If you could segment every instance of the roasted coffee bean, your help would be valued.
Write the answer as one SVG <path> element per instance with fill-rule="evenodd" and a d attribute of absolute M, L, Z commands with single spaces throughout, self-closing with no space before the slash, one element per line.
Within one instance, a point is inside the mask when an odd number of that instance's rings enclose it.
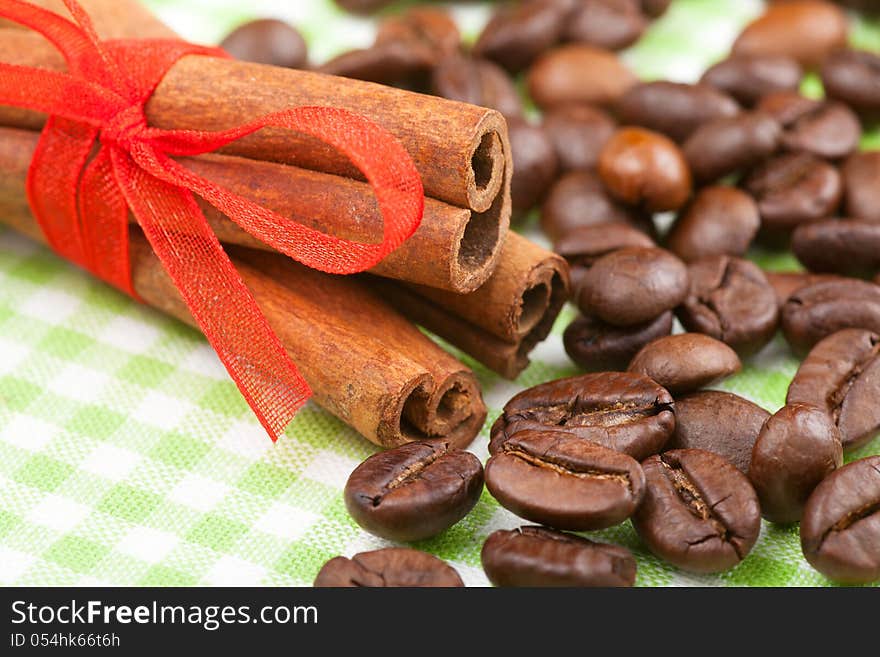
<path fill-rule="evenodd" d="M 490 454 L 498 453 L 506 440 L 522 431 L 554 432 L 567 434 L 579 439 L 592 442 L 639 459 L 658 452 L 667 441 L 675 426 L 671 395 L 653 381 L 642 375 L 623 372 L 604 372 L 578 376 L 544 383 L 515 395 L 505 406 L 503 413 L 491 428 Z"/>
<path fill-rule="evenodd" d="M 692 184 L 691 174 L 682 152 L 674 143 L 661 134 L 635 127 L 627 127 L 619 130 L 610 138 L 600 153 L 598 168 L 601 179 L 611 194 L 625 203 L 643 208 L 651 213 L 677 209 L 683 206 L 690 196 Z"/>
<path fill-rule="evenodd" d="M 639 0 L 580 0 L 575 10 L 567 19 L 563 37 L 567 40 L 583 43 L 610 50 L 620 50 L 636 42 L 646 29 L 648 22 L 640 7 Z"/>
<path fill-rule="evenodd" d="M 758 495 L 763 517 L 778 523 L 792 523 L 800 520 L 806 500 L 817 485 L 843 463 L 843 453 L 839 431 L 828 414 L 818 406 L 797 403 L 787 405 L 767 420 L 759 435 L 752 452 L 749 475 Z"/>
<path fill-rule="evenodd" d="M 411 443 L 371 456 L 353 471 L 346 484 L 344 494 L 345 505 L 354 520 L 370 533 L 395 541 L 415 541 L 433 536 L 449 528 L 463 518 L 476 504 L 482 491 L 483 481 L 483 469 L 480 460 L 471 453 L 451 447 L 447 441 L 436 440 Z"/>
<path fill-rule="evenodd" d="M 580 531 L 606 528 L 618 524 L 631 516 L 643 499 L 645 482 L 641 467 L 632 457 L 564 432 L 563 431 L 518 431 L 509 437 L 488 460 L 485 472 L 487 489 L 500 504 L 520 517 L 555 528 Z"/>
<path fill-rule="evenodd" d="M 874 455 L 851 463 L 838 469 L 817 486 L 806 503 L 800 528 L 802 550 L 808 562 L 821 573 L 835 581 L 850 584 L 868 583 L 880 580 L 880 455 Z"/>
<path fill-rule="evenodd" d="M 792 249 L 798 258 L 810 271 L 821 272 L 830 272 L 859 277 L 869 277 L 880 271 L 880 223 L 854 220 L 828 220 L 820 222 L 802 225 L 794 233 L 792 239 Z"/>
<path fill-rule="evenodd" d="M 828 336 L 815 345 L 802 363 L 788 389 L 787 403 L 808 403 L 821 407 L 831 416 L 839 429 L 844 448 L 849 449 L 858 447 L 868 442 L 880 432 L 880 406 L 877 402 L 880 397 L 880 336 L 876 333 L 861 329 L 844 329 Z"/>
<path fill-rule="evenodd" d="M 846 210 L 849 216 L 869 221 L 880 223 L 880 151 L 869 151 L 854 154 L 846 161 L 842 168 L 842 173 L 845 190 L 845 196 Z"/>
<path fill-rule="evenodd" d="M 554 250 L 569 262 L 571 282 L 572 298 L 576 298 L 587 271 L 598 258 L 624 248 L 650 248 L 656 246 L 651 238 L 645 233 L 625 223 L 616 223 L 598 224 L 572 229 L 556 242 Z"/>
<path fill-rule="evenodd" d="M 428 7 L 412 7 L 403 13 L 385 18 L 379 23 L 375 44 L 391 42 L 417 42 L 429 47 L 435 54 L 435 64 L 459 52 L 461 37 L 455 22 L 447 12 L 440 9 Z"/>
<path fill-rule="evenodd" d="M 647 485 L 644 501 L 632 520 L 636 532 L 654 554 L 683 570 L 699 573 L 715 573 L 733 568 L 748 554 L 757 540 L 760 528 L 760 511 L 757 497 L 748 479 L 726 460 L 711 453 L 696 449 L 681 449 L 650 457 L 643 464 Z"/>
<path fill-rule="evenodd" d="M 449 99 L 495 109 L 507 117 L 517 118 L 523 115 L 522 101 L 512 80 L 505 71 L 494 63 L 487 60 L 472 58 L 462 54 L 457 54 L 445 58 L 433 71 L 431 85 L 433 94 Z"/>
<path fill-rule="evenodd" d="M 654 320 L 646 323 L 624 328 L 613 326 L 593 317 L 582 316 L 574 320 L 566 329 L 563 335 L 563 343 L 568 356 L 584 370 L 592 372 L 625 370 L 634 356 L 643 346 L 656 339 L 670 334 L 673 326 L 673 312 L 666 312 Z"/>
<path fill-rule="evenodd" d="M 546 113 L 543 118 L 543 126 L 554 145 L 562 171 L 595 168 L 602 148 L 615 131 L 616 125 L 614 121 L 605 111 L 583 104 L 573 104 L 555 108 Z"/>
<path fill-rule="evenodd" d="M 573 6 L 574 2 L 559 0 L 526 0 L 525 2 L 509 3 L 500 7 L 488 22 L 473 48 L 474 55 L 495 61 L 511 72 L 517 72 L 529 66 L 536 57 L 556 44 L 561 38 L 567 17 Z"/>
<path fill-rule="evenodd" d="M 698 127 L 684 143 L 682 149 L 695 179 L 700 182 L 713 182 L 723 177 L 753 166 L 763 161 L 777 150 L 782 133 L 780 124 L 765 112 L 756 111 L 709 121 Z"/>
<path fill-rule="evenodd" d="M 792 57 L 808 68 L 817 67 L 829 53 L 845 45 L 848 37 L 848 23 L 844 12 L 830 3 L 819 0 L 794 0 L 789 2 L 770 5 L 763 14 L 746 26 L 731 48 L 734 55 L 783 55 Z"/>
<path fill-rule="evenodd" d="M 748 474 L 753 446 L 765 421 L 770 417 L 769 413 L 752 402 L 732 393 L 717 391 L 700 391 L 676 399 L 676 429 L 666 449 L 701 449 L 722 456 L 744 473 Z"/>
<path fill-rule="evenodd" d="M 464 585 L 458 573 L 445 562 L 429 554 L 414 549 L 391 547 L 357 554 L 350 559 L 343 557 L 335 557 L 323 565 L 314 582 L 314 587 L 463 587 Z"/>
<path fill-rule="evenodd" d="M 790 151 L 804 151 L 826 159 L 838 159 L 848 156 L 858 148 L 862 130 L 858 117 L 846 106 L 841 103 L 832 101 L 820 101 L 807 98 L 796 92 L 777 92 L 764 97 L 758 105 L 758 109 L 767 113 L 782 125 L 783 131 L 781 138 L 781 146 Z"/>
<path fill-rule="evenodd" d="M 684 263 L 668 251 L 655 248 L 628 248 L 613 252 L 595 261 L 582 278 L 576 301 L 583 313 L 596 316 L 608 323 L 618 326 L 631 326 L 648 322 L 661 314 L 678 306 L 688 294 L 688 269 Z"/>
<path fill-rule="evenodd" d="M 839 50 L 826 57 L 822 67 L 822 79 L 825 91 L 829 97 L 842 102 L 869 119 L 876 119 L 880 113 L 880 55 L 874 52 L 858 50 Z"/>
<path fill-rule="evenodd" d="M 520 214 L 527 212 L 543 199 L 556 175 L 558 165 L 554 147 L 545 131 L 539 126 L 531 124 L 522 119 L 508 119 L 508 127 L 514 170 L 511 186 L 512 203 L 514 211 Z"/>
<path fill-rule="evenodd" d="M 351 12 L 360 13 L 365 13 L 370 12 L 391 4 L 394 0 L 335 0 L 336 3 L 343 8 Z"/>
<path fill-rule="evenodd" d="M 671 3 L 671 0 L 641 0 L 642 11 L 649 16 L 655 18 L 660 16 L 665 13 Z"/>
<path fill-rule="evenodd" d="M 282 21 L 270 19 L 250 21 L 242 25 L 229 34 L 219 46 L 225 50 L 233 57 L 239 60 L 297 69 L 307 67 L 307 44 L 297 29 Z"/>
<path fill-rule="evenodd" d="M 744 186 L 757 201 L 762 220 L 762 228 L 772 232 L 789 232 L 802 223 L 816 221 L 831 216 L 837 208 L 842 197 L 842 179 L 835 167 L 808 153 L 789 153 L 774 157 L 758 167 L 745 179 Z"/>
<path fill-rule="evenodd" d="M 700 190 L 689 205 L 683 210 L 667 237 L 666 247 L 687 263 L 708 257 L 721 255 L 744 256 L 760 228 L 760 218 L 757 206 L 749 195 L 735 188 L 726 186 L 712 186 Z"/>
<path fill-rule="evenodd" d="M 822 339 L 845 328 L 859 328 L 880 333 L 880 286 L 856 279 L 822 282 L 800 289 L 788 299 L 782 310 L 782 329 L 789 344 L 796 353 L 803 354 L 807 352 Z"/>
<path fill-rule="evenodd" d="M 763 347 L 773 336 L 777 328 L 779 315 L 775 293 L 762 271 L 754 264 L 744 259 L 727 256 L 717 256 L 696 261 L 689 266 L 690 292 L 676 312 L 681 322 L 688 331 L 703 333 L 728 344 L 741 356 L 751 355 Z"/>
<path fill-rule="evenodd" d="M 527 80 L 529 93 L 536 104 L 543 109 L 570 103 L 581 103 L 605 106 L 614 105 L 625 91 L 637 82 L 637 78 L 614 53 L 582 44 L 571 44 L 551 50 L 538 59 L 530 70 Z"/>
<path fill-rule="evenodd" d="M 839 277 L 827 274 L 813 274 L 806 272 L 772 272 L 764 271 L 768 281 L 774 289 L 777 298 L 777 302 L 780 312 L 788 298 L 801 288 L 820 282 L 831 280 L 837 280 Z"/>
<path fill-rule="evenodd" d="M 779 91 L 793 91 L 798 90 L 804 71 L 795 59 L 782 55 L 758 55 L 750 56 L 730 57 L 710 67 L 701 78 L 701 82 L 712 86 L 728 94 L 745 106 L 753 106 L 765 95 Z"/>
<path fill-rule="evenodd" d="M 572 171 L 559 178 L 551 188 L 543 205 L 540 218 L 540 225 L 545 234 L 553 241 L 557 241 L 576 228 L 620 222 L 627 223 L 649 234 L 653 234 L 654 228 L 649 215 L 622 204 L 610 196 L 596 173 L 591 171 Z"/>
<path fill-rule="evenodd" d="M 610 544 L 593 542 L 582 537 L 535 526 L 525 526 L 514 530 L 498 530 L 489 535 L 481 551 L 481 559 L 484 570 L 492 584 L 499 587 L 630 587 L 634 585 L 636 574 L 636 560 L 626 548 Z"/>
<path fill-rule="evenodd" d="M 416 41 L 389 41 L 369 48 L 352 50 L 341 54 L 320 66 L 317 70 L 322 73 L 389 85 L 410 86 L 421 86 L 421 79 L 426 76 L 436 63 L 436 56 L 429 46 Z"/>
<path fill-rule="evenodd" d="M 659 338 L 649 343 L 636 354 L 628 367 L 628 371 L 646 375 L 674 395 L 693 391 L 707 386 L 740 371 L 741 367 L 740 359 L 732 349 L 724 343 L 699 333 L 683 333 Z"/>
<path fill-rule="evenodd" d="M 641 126 L 663 134 L 678 142 L 683 142 L 701 125 L 711 120 L 736 115 L 739 111 L 739 106 L 733 98 L 707 85 L 696 85 L 663 81 L 641 82 L 633 86 L 621 96 L 617 108 L 621 123 Z"/>

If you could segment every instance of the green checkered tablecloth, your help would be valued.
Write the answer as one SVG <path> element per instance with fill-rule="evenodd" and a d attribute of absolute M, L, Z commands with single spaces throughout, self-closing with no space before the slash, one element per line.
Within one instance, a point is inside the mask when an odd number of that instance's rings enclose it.
<path fill-rule="evenodd" d="M 6 231 L 0 233 L 0 584 L 26 585 L 308 585 L 328 557 L 381 547 L 387 543 L 361 531 L 345 513 L 341 492 L 349 471 L 377 449 L 339 421 L 311 403 L 299 414 L 283 439 L 273 446 L 250 413 L 204 339 L 193 330 L 133 302 L 37 246 Z M 212 43 L 237 22 L 259 15 L 279 15 L 301 26 L 318 62 L 343 48 L 368 44 L 373 30 L 370 22 L 343 14 L 328 0 L 151 0 L 148 4 L 185 37 Z M 644 76 L 689 80 L 725 52 L 742 23 L 761 10 L 757 0 L 677 0 L 669 12 L 625 58 Z M 806 564 L 800 553 L 797 529 L 765 523 L 757 546 L 743 565 L 721 576 L 702 577 L 683 574 L 653 558 L 641 546 L 629 523 L 594 535 L 627 546 L 638 556 L 639 585 L 823 585 L 829 583 Z M 468 585 L 487 585 L 478 558 L 486 534 L 521 523 L 485 494 L 471 515 L 443 535 L 416 545 L 453 563 Z M 515 383 L 505 382 L 472 362 L 484 387 L 490 426 L 506 400 L 519 389 L 576 372 L 563 353 L 560 334 L 574 312 L 567 308 L 549 340 L 534 352 L 534 363 Z M 774 411 L 783 404 L 787 383 L 798 365 L 779 338 L 724 386 Z M 454 8 L 464 32 L 474 34 L 485 19 L 486 7 L 471 3 Z M 880 48 L 880 27 L 858 23 L 854 37 L 861 46 Z M 789 256 L 755 254 L 764 265 L 783 269 L 795 265 Z M 485 429 L 471 449 L 485 460 L 488 433 Z M 849 458 L 880 452 L 879 439 Z"/>

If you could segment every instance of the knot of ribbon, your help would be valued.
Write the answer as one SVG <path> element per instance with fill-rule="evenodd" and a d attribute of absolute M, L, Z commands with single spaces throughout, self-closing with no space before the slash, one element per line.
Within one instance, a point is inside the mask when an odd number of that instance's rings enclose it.
<path fill-rule="evenodd" d="M 21 0 L 0 0 L 0 16 L 39 32 L 61 52 L 67 64 L 67 73 L 0 63 L 0 103 L 49 114 L 27 175 L 28 202 L 51 247 L 59 254 L 137 299 L 130 268 L 128 212 L 134 217 L 200 327 L 268 434 L 276 440 L 311 392 L 211 230 L 194 196 L 199 196 L 264 243 L 311 268 L 330 273 L 351 274 L 370 269 L 412 235 L 421 221 L 424 203 L 422 183 L 409 154 L 390 133 L 362 116 L 334 107 L 299 107 L 267 115 L 224 131 L 163 130 L 148 125 L 144 108 L 173 63 L 188 55 L 229 57 L 221 50 L 170 39 L 100 41 L 86 12 L 75 0 L 63 0 L 74 21 Z M 344 153 L 369 181 L 385 222 L 381 243 L 362 243 L 328 235 L 276 213 L 192 173 L 173 158 L 208 153 L 265 127 L 285 128 L 314 137 Z"/>

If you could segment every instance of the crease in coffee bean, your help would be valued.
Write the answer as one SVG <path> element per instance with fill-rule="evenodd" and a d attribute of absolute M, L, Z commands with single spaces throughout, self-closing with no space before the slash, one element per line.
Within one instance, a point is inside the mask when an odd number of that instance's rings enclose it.
<path fill-rule="evenodd" d="M 627 489 L 631 494 L 635 493 L 631 479 L 627 474 L 610 472 L 594 469 L 574 470 L 554 460 L 547 453 L 559 443 L 553 442 L 539 457 L 505 443 L 501 449 L 505 454 L 520 460 L 531 466 L 553 471 L 559 474 L 589 480 L 600 479 L 618 482 L 625 485 Z"/>
<path fill-rule="evenodd" d="M 872 351 L 863 359 L 855 364 L 841 384 L 831 395 L 829 399 L 829 404 L 831 408 L 831 414 L 835 424 L 838 423 L 843 403 L 847 395 L 866 367 L 876 358 L 880 356 L 876 351 Z M 874 347 L 878 345 L 878 338 L 870 338 L 871 346 Z"/>
<path fill-rule="evenodd" d="M 673 410 L 673 404 L 662 402 L 657 396 L 650 406 L 643 406 L 636 403 L 617 402 L 608 407 L 592 409 L 579 407 L 581 399 L 577 397 L 570 402 L 548 406 L 536 406 L 521 410 L 512 416 L 510 420 L 523 419 L 530 419 L 546 425 L 552 424 L 556 426 L 618 426 L 644 418 L 658 415 L 663 412 Z"/>
<path fill-rule="evenodd" d="M 849 528 L 857 522 L 880 512 L 880 500 L 870 502 L 862 507 L 844 515 L 839 521 L 831 526 L 822 536 L 819 543 L 820 548 L 832 533 L 844 531 Z M 872 469 L 880 475 L 880 467 L 872 465 Z"/>
<path fill-rule="evenodd" d="M 724 342 L 729 338 L 729 323 L 726 321 L 724 313 L 719 309 L 712 295 L 718 290 L 726 288 L 729 284 L 733 275 L 732 260 L 728 259 L 725 264 L 725 268 L 720 281 L 716 286 L 707 292 L 704 296 L 698 297 L 700 301 L 711 314 L 715 317 L 718 330 L 718 339 Z"/>

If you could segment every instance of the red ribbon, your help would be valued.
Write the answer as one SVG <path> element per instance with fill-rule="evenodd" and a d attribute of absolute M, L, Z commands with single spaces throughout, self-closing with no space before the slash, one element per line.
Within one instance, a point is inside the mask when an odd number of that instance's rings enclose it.
<path fill-rule="evenodd" d="M 261 423 L 275 441 L 312 392 L 287 354 L 208 225 L 192 194 L 200 196 L 262 242 L 316 270 L 349 275 L 373 267 L 411 235 L 421 222 L 424 200 L 420 176 L 406 151 L 392 135 L 371 121 L 345 110 L 328 107 L 300 107 L 264 116 L 246 125 L 220 132 L 161 130 L 148 126 L 143 108 L 173 63 L 185 55 L 227 56 L 222 50 L 202 47 L 175 40 L 99 40 L 88 16 L 75 0 L 64 0 L 75 22 L 21 0 L 0 0 L 0 15 L 41 33 L 65 56 L 68 74 L 0 63 L 0 103 L 49 114 L 28 174 L 27 191 L 30 206 L 53 250 L 136 298 L 130 272 L 127 214 L 130 210 L 200 326 Z M 377 245 L 331 237 L 271 211 L 194 174 L 171 158 L 208 153 L 267 126 L 285 128 L 316 137 L 347 155 L 371 184 L 384 219 L 383 241 Z"/>

